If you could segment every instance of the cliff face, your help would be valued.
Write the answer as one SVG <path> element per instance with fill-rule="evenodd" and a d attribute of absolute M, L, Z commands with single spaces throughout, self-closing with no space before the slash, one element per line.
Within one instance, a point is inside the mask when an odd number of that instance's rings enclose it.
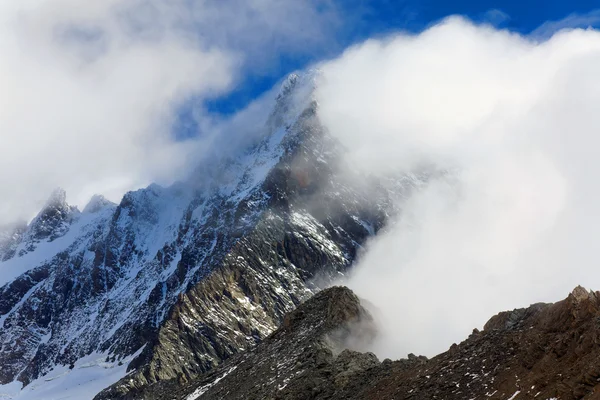
<path fill-rule="evenodd" d="M 177 381 L 163 382 L 148 388 L 143 398 L 153 399 L 376 399 L 597 399 L 600 395 L 600 293 L 577 288 L 563 301 L 553 304 L 537 304 L 526 308 L 498 314 L 487 323 L 483 332 L 475 331 L 462 343 L 431 359 L 409 355 L 408 359 L 381 362 L 372 354 L 343 350 L 348 335 L 374 333 L 370 318 L 357 299 L 348 289 L 335 287 L 320 292 L 286 317 L 282 326 L 255 349 L 232 358 L 211 373 L 203 375 L 190 382 Z"/>
<path fill-rule="evenodd" d="M 166 188 L 156 185 L 126 194 L 118 205 L 96 196 L 82 212 L 67 204 L 64 192 L 58 190 L 30 226 L 9 229 L 0 238 L 0 266 L 6 279 L 0 283 L 0 384 L 20 381 L 26 385 L 61 366 L 79 366 L 78 360 L 92 355 L 114 366 L 141 352 L 129 366 L 129 376 L 111 387 L 111 396 L 125 396 L 161 379 L 185 379 L 206 371 L 240 351 L 248 350 L 270 334 L 282 322 L 283 316 L 312 295 L 319 282 L 325 282 L 347 271 L 367 237 L 376 234 L 395 211 L 393 197 L 415 184 L 417 178 L 410 177 L 391 182 L 375 180 L 352 173 L 342 166 L 344 149 L 321 127 L 316 103 L 312 99 L 311 77 L 292 76 L 283 86 L 263 133 L 246 147 L 197 170 L 188 180 Z"/>

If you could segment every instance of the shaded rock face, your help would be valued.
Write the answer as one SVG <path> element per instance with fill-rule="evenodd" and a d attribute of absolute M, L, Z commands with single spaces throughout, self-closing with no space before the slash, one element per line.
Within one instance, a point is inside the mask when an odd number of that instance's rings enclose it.
<path fill-rule="evenodd" d="M 334 287 L 319 292 L 285 317 L 281 327 L 253 350 L 235 356 L 214 371 L 198 379 L 183 383 L 179 380 L 165 381 L 148 387 L 142 392 L 127 398 L 152 399 L 180 399 L 198 396 L 203 399 L 245 399 L 300 398 L 311 399 L 318 395 L 331 395 L 334 388 L 347 386 L 354 375 L 379 365 L 377 358 L 371 353 L 363 354 L 343 349 L 346 336 L 351 335 L 356 325 L 371 327 L 371 333 L 375 334 L 372 318 L 361 305 L 357 297 L 346 287 Z"/>
<path fill-rule="evenodd" d="M 148 387 L 144 398 L 151 399 L 358 399 L 569 399 L 600 399 L 600 292 L 589 292 L 579 286 L 564 300 L 554 304 L 536 304 L 526 308 L 498 314 L 487 323 L 483 331 L 476 330 L 462 343 L 431 359 L 409 355 L 408 359 L 379 362 L 374 355 L 347 350 L 339 351 L 346 341 L 330 341 L 332 332 L 347 329 L 351 334 L 352 319 L 368 318 L 351 292 L 345 288 L 334 288 L 322 291 L 286 317 L 282 326 L 255 349 L 230 359 L 210 373 L 185 382 L 173 380 Z"/>
<path fill-rule="evenodd" d="M 201 168 L 188 180 L 164 189 L 156 185 L 126 194 L 118 205 L 96 196 L 82 212 L 67 204 L 64 192 L 58 190 L 35 220 L 6 240 L 0 239 L 0 247 L 10 249 L 0 254 L 3 276 L 15 275 L 1 284 L 0 299 L 0 384 L 18 380 L 26 384 L 48 372 L 54 365 L 67 365 L 95 351 L 119 360 L 143 348 L 141 355 L 129 366 L 130 375 L 110 389 L 117 397 L 157 381 L 175 378 L 184 379 L 206 371 L 235 354 L 256 345 L 282 323 L 284 315 L 311 296 L 318 282 L 326 282 L 347 270 L 368 236 L 376 234 L 395 211 L 392 200 L 398 191 L 410 190 L 412 179 L 392 185 L 341 172 L 343 149 L 320 125 L 317 105 L 312 101 L 302 77 L 294 77 L 285 84 L 262 135 L 238 153 Z"/>

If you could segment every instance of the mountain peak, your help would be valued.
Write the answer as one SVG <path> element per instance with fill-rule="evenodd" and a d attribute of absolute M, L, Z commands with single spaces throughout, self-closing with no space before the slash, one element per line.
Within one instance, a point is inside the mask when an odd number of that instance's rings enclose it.
<path fill-rule="evenodd" d="M 284 80 L 281 85 L 279 93 L 277 96 L 278 99 L 285 96 L 291 92 L 297 84 L 300 77 L 297 73 L 290 73 Z"/>
<path fill-rule="evenodd" d="M 74 217 L 79 212 L 75 206 L 70 206 L 66 200 L 66 191 L 61 188 L 56 188 L 49 197 L 45 205 L 28 227 L 28 234 L 31 243 L 46 239 L 51 241 L 63 235 L 67 232 Z M 29 244 L 29 251 L 35 247 Z"/>
<path fill-rule="evenodd" d="M 276 98 L 279 101 L 293 96 L 293 94 L 299 92 L 312 93 L 317 85 L 318 79 L 322 74 L 319 69 L 312 69 L 301 73 L 291 73 L 285 78 L 281 84 L 279 92 Z"/>
<path fill-rule="evenodd" d="M 288 127 L 296 121 L 300 115 L 308 109 L 315 103 L 314 92 L 321 72 L 317 69 L 313 69 L 302 73 L 292 73 L 283 81 L 277 94 L 274 108 L 267 122 L 267 126 L 273 131 L 281 127 Z"/>
<path fill-rule="evenodd" d="M 95 213 L 106 207 L 115 205 L 114 203 L 107 199 L 102 195 L 95 194 L 84 208 L 83 213 Z"/>
<path fill-rule="evenodd" d="M 58 187 L 52 191 L 48 199 L 44 208 L 55 206 L 62 206 L 67 204 L 66 201 L 66 191 L 62 188 Z"/>

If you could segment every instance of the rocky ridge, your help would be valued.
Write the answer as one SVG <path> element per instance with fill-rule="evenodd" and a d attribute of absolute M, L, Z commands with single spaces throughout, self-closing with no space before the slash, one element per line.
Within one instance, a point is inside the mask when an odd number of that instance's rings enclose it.
<path fill-rule="evenodd" d="M 380 362 L 373 354 L 340 349 L 344 346 L 343 336 L 352 334 L 356 320 L 369 323 L 369 317 L 350 290 L 336 287 L 322 291 L 286 317 L 284 324 L 254 350 L 234 357 L 210 373 L 202 375 L 188 382 L 172 381 L 149 387 L 143 398 L 150 399 L 197 400 L 224 399 L 507 399 L 514 400 L 537 399 L 600 399 L 600 292 L 590 292 L 578 286 L 565 300 L 552 304 L 535 304 L 529 307 L 501 313 L 491 318 L 482 331 L 475 330 L 466 340 L 432 359 L 411 355 L 405 360 Z"/>

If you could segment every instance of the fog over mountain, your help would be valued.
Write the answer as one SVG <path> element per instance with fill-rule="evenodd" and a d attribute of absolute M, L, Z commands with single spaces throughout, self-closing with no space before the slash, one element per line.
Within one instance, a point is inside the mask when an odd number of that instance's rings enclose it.
<path fill-rule="evenodd" d="M 0 4 L 0 83 L 10 95 L 0 95 L 0 312 L 0 396 L 24 400 L 44 398 L 135 399 L 157 388 L 186 396 L 189 382 L 197 382 L 193 394 L 214 386 L 215 396 L 228 389 L 215 385 L 238 366 L 260 367 L 261 357 L 302 379 L 303 364 L 337 368 L 340 342 L 396 360 L 412 352 L 430 357 L 450 349 L 438 368 L 455 363 L 457 344 L 468 337 L 468 354 L 479 345 L 477 329 L 498 312 L 539 302 L 560 300 L 577 285 L 600 289 L 595 238 L 600 236 L 600 162 L 598 158 L 600 30 L 569 29 L 557 22 L 526 35 L 454 15 L 418 33 L 397 32 L 359 42 L 337 55 L 280 78 L 279 83 L 230 116 L 211 110 L 207 103 L 235 90 L 244 76 L 256 76 L 278 65 L 279 59 L 330 45 L 337 26 L 337 8 L 330 2 L 233 1 L 228 7 L 213 1 L 114 0 L 81 6 L 70 0 L 27 0 Z M 527 338 L 547 334 L 548 322 L 564 347 L 546 349 L 548 354 L 576 352 L 557 329 L 571 315 L 569 330 L 588 329 L 586 347 L 597 337 L 591 320 L 598 314 L 599 295 L 578 287 L 563 303 L 501 314 L 482 337 L 492 354 L 518 338 L 527 322 L 537 327 Z M 385 383 L 389 363 L 379 363 L 375 356 L 344 352 L 340 364 L 380 369 L 376 376 Z M 412 356 L 394 367 L 401 379 L 430 379 L 421 369 L 413 376 L 407 368 L 426 366 L 427 359 Z M 348 333 L 356 320 L 367 321 L 368 334 L 356 339 Z M 269 368 L 256 369 L 285 386 L 289 382 Z M 176 125 L 187 118 L 193 132 L 176 131 Z M 595 384 L 600 372 L 575 374 Z M 538 358 L 535 342 L 521 354 Z M 228 378 L 247 382 L 245 369 Z M 192 103 L 190 114 L 182 118 L 182 106 Z M 348 288 L 322 289 L 342 284 Z"/>
<path fill-rule="evenodd" d="M 492 312 L 544 300 L 559 299 L 579 282 L 595 288 L 600 282 L 594 240 L 600 233 L 600 214 L 596 208 L 600 197 L 600 163 L 597 156 L 600 116 L 596 110 L 600 95 L 596 72 L 600 64 L 600 32 L 593 30 L 562 30 L 544 42 L 453 16 L 418 35 L 392 35 L 380 40 L 370 40 L 349 49 L 339 58 L 322 64 L 323 79 L 316 92 L 324 125 L 349 148 L 352 164 L 376 175 L 431 167 L 440 173 L 403 201 L 401 218 L 369 243 L 347 284 L 377 307 L 388 335 L 375 349 L 380 356 L 398 357 L 411 351 L 433 356 L 467 335 L 475 327 L 480 328 Z"/>

